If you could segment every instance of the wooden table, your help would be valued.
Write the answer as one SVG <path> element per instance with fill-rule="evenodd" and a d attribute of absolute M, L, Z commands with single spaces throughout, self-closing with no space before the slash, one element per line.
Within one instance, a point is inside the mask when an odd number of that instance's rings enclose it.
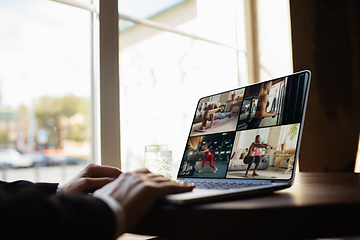
<path fill-rule="evenodd" d="M 151 211 L 134 233 L 146 235 L 161 236 L 154 239 L 170 239 L 174 238 L 187 239 L 247 239 L 251 238 L 272 239 L 292 239 L 340 237 L 360 235 L 360 175 L 352 173 L 297 173 L 294 185 L 288 189 L 279 191 L 273 194 L 219 202 L 186 206 L 179 206 L 159 204 Z"/>

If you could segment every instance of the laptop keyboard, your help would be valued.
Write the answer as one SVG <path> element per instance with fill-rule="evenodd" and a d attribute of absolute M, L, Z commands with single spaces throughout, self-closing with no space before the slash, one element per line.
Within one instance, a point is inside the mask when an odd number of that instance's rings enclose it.
<path fill-rule="evenodd" d="M 195 187 L 201 189 L 222 189 L 220 190 L 229 189 L 234 189 L 250 187 L 268 185 L 270 185 L 270 183 L 259 183 L 253 182 L 249 183 L 241 182 L 234 182 L 214 181 L 197 181 L 185 180 L 185 183 L 191 183 L 195 184 Z"/>

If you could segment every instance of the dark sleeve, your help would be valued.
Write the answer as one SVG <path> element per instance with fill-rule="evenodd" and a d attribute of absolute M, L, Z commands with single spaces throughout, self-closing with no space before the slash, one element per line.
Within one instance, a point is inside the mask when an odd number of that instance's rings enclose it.
<path fill-rule="evenodd" d="M 57 189 L 58 183 L 34 183 L 27 181 L 22 181 L 6 182 L 0 181 L 0 193 L 3 191 L 7 191 L 13 193 L 11 194 L 16 194 L 20 193 L 25 190 L 33 188 L 35 188 L 44 195 L 48 196 L 53 195 L 55 194 Z"/>
<path fill-rule="evenodd" d="M 115 230 L 115 219 L 111 210 L 106 203 L 99 199 L 86 195 L 69 195 L 55 196 L 57 184 L 43 183 L 33 183 L 25 181 L 19 181 L 8 183 L 0 181 L 0 221 L 1 231 L 0 236 L 9 236 L 9 239 L 113 239 Z"/>

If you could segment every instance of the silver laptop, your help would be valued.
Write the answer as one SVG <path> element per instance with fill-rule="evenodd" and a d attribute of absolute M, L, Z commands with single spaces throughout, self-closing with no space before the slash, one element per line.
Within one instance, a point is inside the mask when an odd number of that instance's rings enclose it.
<path fill-rule="evenodd" d="M 193 121 L 177 176 L 177 180 L 195 184 L 194 191 L 187 193 L 167 195 L 165 201 L 176 204 L 183 204 L 222 199 L 237 196 L 274 191 L 287 188 L 293 184 L 298 158 L 310 80 L 310 71 L 306 70 L 286 76 L 228 91 L 201 98 L 198 103 L 194 116 Z"/>

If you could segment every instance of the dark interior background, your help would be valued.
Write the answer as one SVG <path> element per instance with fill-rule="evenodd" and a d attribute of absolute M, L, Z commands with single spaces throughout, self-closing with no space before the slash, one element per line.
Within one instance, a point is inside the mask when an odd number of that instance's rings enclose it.
<path fill-rule="evenodd" d="M 312 70 L 312 78 L 308 105 L 301 147 L 299 165 L 300 171 L 321 172 L 335 172 L 354 171 L 354 167 L 360 131 L 360 0 L 344 0 L 340 1 L 328 0 L 290 0 L 290 5 L 292 36 L 294 72 L 306 69 Z"/>

